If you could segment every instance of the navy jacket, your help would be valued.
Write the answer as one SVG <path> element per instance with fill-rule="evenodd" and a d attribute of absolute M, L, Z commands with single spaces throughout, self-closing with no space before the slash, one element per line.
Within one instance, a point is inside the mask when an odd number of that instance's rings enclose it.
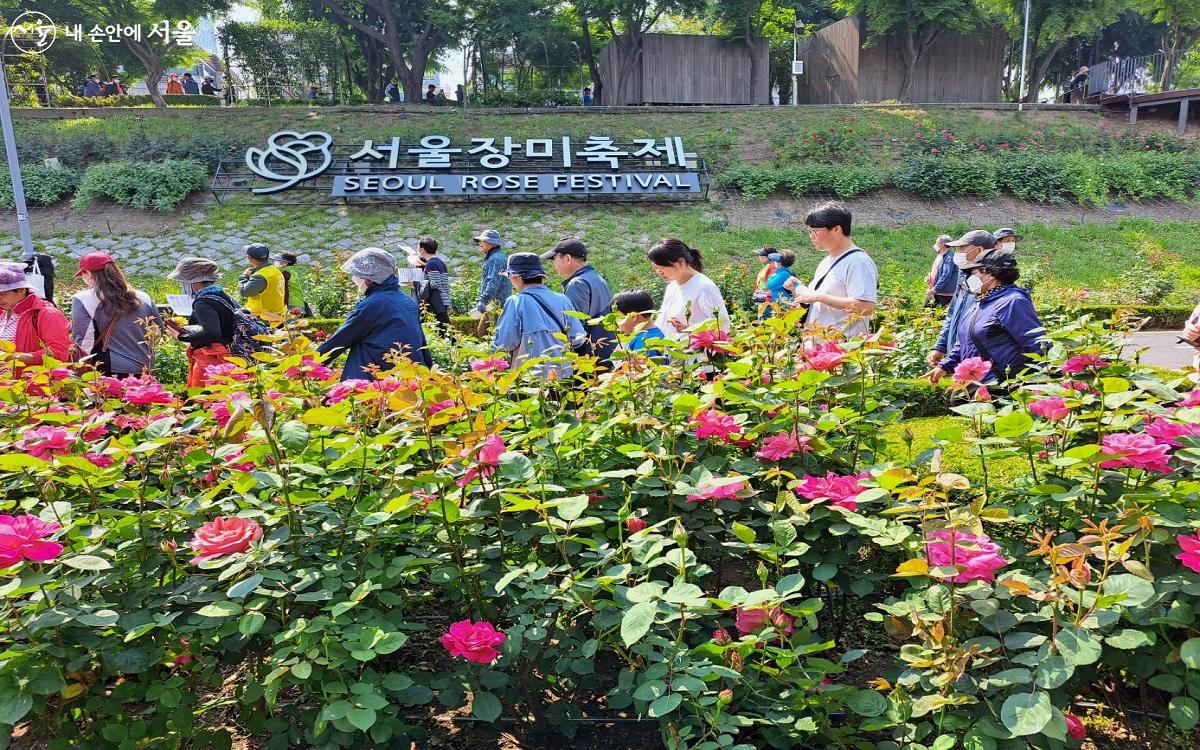
<path fill-rule="evenodd" d="M 374 376 L 365 368 L 374 365 L 386 370 L 391 366 L 385 359 L 386 354 L 400 348 L 413 361 L 426 366 L 432 365 L 421 324 L 417 305 L 410 295 L 400 289 L 397 278 L 394 274 L 380 284 L 372 286 L 344 322 L 317 350 L 321 355 L 348 349 L 347 359 L 342 373 L 342 380 L 358 378 L 372 380 Z"/>
<path fill-rule="evenodd" d="M 1035 310 L 1028 290 L 1011 285 L 994 289 L 991 293 L 979 299 L 966 312 L 960 324 L 955 345 L 939 365 L 946 373 L 951 373 L 959 363 L 972 357 L 980 357 L 991 362 L 993 366 L 984 382 L 994 382 L 1015 374 L 1029 361 L 1026 355 L 1043 353 L 1045 330 Z M 987 354 L 978 347 L 977 341 L 982 342 Z"/>
<path fill-rule="evenodd" d="M 589 319 L 604 317 L 610 313 L 612 293 L 608 284 L 590 264 L 586 264 L 564 281 L 563 292 L 570 300 L 575 310 L 585 313 Z M 590 325 L 585 321 L 581 321 L 593 346 L 592 354 L 602 361 L 609 360 L 614 352 L 617 338 L 615 332 L 608 330 L 601 324 Z"/>

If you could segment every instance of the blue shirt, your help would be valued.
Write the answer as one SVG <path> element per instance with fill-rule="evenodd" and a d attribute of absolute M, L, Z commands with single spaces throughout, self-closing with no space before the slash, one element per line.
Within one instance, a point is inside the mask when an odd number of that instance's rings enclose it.
<path fill-rule="evenodd" d="M 660 358 L 662 354 L 659 350 L 647 348 L 647 343 L 651 341 L 662 340 L 666 339 L 662 331 L 656 326 L 652 326 L 638 333 L 628 342 L 627 349 L 632 352 L 635 351 L 641 351 L 647 356 L 653 359 Z"/>
<path fill-rule="evenodd" d="M 959 281 L 959 271 L 952 261 L 952 253 L 948 252 L 942 257 L 933 286 L 933 292 L 938 295 L 952 295 L 957 288 Z"/>
<path fill-rule="evenodd" d="M 1033 306 L 1028 290 L 1011 285 L 995 288 L 991 293 L 975 302 L 963 317 L 954 347 L 938 367 L 950 374 L 960 362 L 971 357 L 980 357 L 992 363 L 992 369 L 984 378 L 984 382 L 994 382 L 1015 374 L 1028 360 L 1028 354 L 1041 354 L 1044 350 L 1043 336 L 1046 332 Z"/>
<path fill-rule="evenodd" d="M 590 264 L 586 264 L 564 281 L 564 293 L 570 300 L 575 310 L 586 314 L 589 319 L 604 317 L 610 313 L 612 293 L 608 284 Z M 610 360 L 616 344 L 616 335 L 598 323 L 594 325 L 584 323 L 584 328 L 593 345 L 593 354 L 602 361 Z"/>
<path fill-rule="evenodd" d="M 199 84 L 193 79 L 184 79 L 182 82 L 182 87 L 185 94 L 199 95 L 200 91 Z"/>
<path fill-rule="evenodd" d="M 533 285 L 506 300 L 496 328 L 493 350 L 509 352 L 515 366 L 530 358 L 562 356 L 568 340 L 577 345 L 586 339 L 586 333 L 579 319 L 566 313 L 575 310 L 569 298 L 542 285 Z M 555 370 L 560 378 L 571 375 L 572 368 L 569 363 L 541 363 L 534 370 L 542 377 Z"/>
<path fill-rule="evenodd" d="M 97 97 L 101 96 L 101 87 L 99 83 L 89 79 L 85 84 L 84 93 L 84 97 Z"/>
<path fill-rule="evenodd" d="M 959 327 L 966 313 L 975 302 L 976 295 L 967 289 L 964 281 L 955 293 L 947 310 L 947 314 L 934 349 L 943 353 L 948 353 L 953 349 L 957 339 Z"/>
<path fill-rule="evenodd" d="M 373 381 L 374 377 L 367 368 L 374 364 L 384 371 L 392 366 L 384 356 L 399 349 L 414 362 L 428 366 L 432 365 L 421 323 L 417 304 L 410 295 L 401 290 L 396 276 L 392 275 L 382 283 L 371 286 L 345 321 L 317 350 L 322 354 L 348 352 L 341 380 L 359 378 Z"/>
<path fill-rule="evenodd" d="M 486 256 L 484 260 L 479 290 L 479 298 L 475 308 L 477 312 L 483 313 L 489 303 L 493 303 L 497 306 L 504 304 L 506 299 L 512 294 L 512 286 L 508 276 L 504 274 L 507 269 L 507 257 L 500 249 L 492 249 Z"/>

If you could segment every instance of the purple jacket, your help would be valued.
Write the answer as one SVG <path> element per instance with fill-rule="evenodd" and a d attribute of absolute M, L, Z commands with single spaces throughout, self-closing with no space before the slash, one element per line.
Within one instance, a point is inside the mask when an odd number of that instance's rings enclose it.
<path fill-rule="evenodd" d="M 984 381 L 993 382 L 1014 374 L 1029 361 L 1026 355 L 1044 353 L 1043 338 L 1045 330 L 1033 306 L 1028 290 L 1015 286 L 1006 286 L 995 289 L 991 294 L 979 300 L 967 310 L 959 326 L 956 343 L 953 348 L 939 365 L 945 372 L 951 373 L 959 363 L 972 357 L 979 357 L 992 362 L 993 368 Z M 980 350 L 975 340 L 981 341 L 988 354 Z"/>

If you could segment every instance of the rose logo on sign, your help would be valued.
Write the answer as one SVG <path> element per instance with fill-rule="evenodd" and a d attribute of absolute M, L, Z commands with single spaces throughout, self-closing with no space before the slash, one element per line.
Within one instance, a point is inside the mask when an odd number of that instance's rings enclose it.
<path fill-rule="evenodd" d="M 26 54 L 41 54 L 47 51 L 57 38 L 57 28 L 54 22 L 44 13 L 33 11 L 26 11 L 17 16 L 8 33 L 8 37 L 15 48 Z"/>
<path fill-rule="evenodd" d="M 270 194 L 290 188 L 300 182 L 319 176 L 329 167 L 332 161 L 331 145 L 333 139 L 328 133 L 316 131 L 301 134 L 295 131 L 279 131 L 269 137 L 266 149 L 248 148 L 246 154 L 246 164 L 254 174 L 279 184 L 266 187 L 257 187 L 252 190 L 257 194 Z M 283 172 L 276 169 L 282 164 Z"/>

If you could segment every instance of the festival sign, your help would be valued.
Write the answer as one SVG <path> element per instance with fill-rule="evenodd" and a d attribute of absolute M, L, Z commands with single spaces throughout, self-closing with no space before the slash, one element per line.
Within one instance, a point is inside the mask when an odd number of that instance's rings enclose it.
<path fill-rule="evenodd" d="M 211 187 L 220 202 L 241 198 L 271 198 L 284 201 L 326 197 L 344 201 L 541 200 L 581 199 L 600 200 L 690 200 L 705 197 L 708 185 L 706 165 L 698 155 L 687 151 L 680 137 L 646 138 L 622 144 L 604 136 L 539 138 L 479 137 L 457 144 L 445 135 L 428 135 L 410 142 L 397 137 L 338 146 L 327 132 L 278 131 L 269 137 L 264 148 L 248 147 L 243 162 L 221 161 Z"/>

